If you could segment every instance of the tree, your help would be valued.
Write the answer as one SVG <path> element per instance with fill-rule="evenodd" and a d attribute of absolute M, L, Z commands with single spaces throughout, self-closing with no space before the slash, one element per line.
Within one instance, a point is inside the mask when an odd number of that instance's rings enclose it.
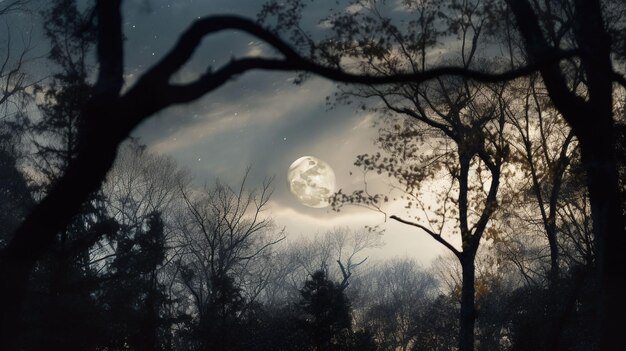
<path fill-rule="evenodd" d="M 351 298 L 353 308 L 358 312 L 355 325 L 371 332 L 381 350 L 410 350 L 414 347 L 425 347 L 424 341 L 435 335 L 426 336 L 429 322 L 425 321 L 430 318 L 449 318 L 454 321 L 454 315 L 436 316 L 429 316 L 428 312 L 435 299 L 436 282 L 433 276 L 422 268 L 413 260 L 407 258 L 403 259 L 395 258 L 371 267 L 357 278 L 352 287 L 358 291 L 358 300 Z"/>
<path fill-rule="evenodd" d="M 326 232 L 303 238 L 299 238 L 294 242 L 288 242 L 283 246 L 279 246 L 271 260 L 270 275 L 261 297 L 263 302 L 270 307 L 279 306 L 286 301 L 295 301 L 300 298 L 299 290 L 302 285 L 313 273 L 322 269 L 330 279 L 339 282 L 339 287 L 351 297 L 349 286 L 354 279 L 356 271 L 367 261 L 368 257 L 364 255 L 366 250 L 381 246 L 380 233 L 373 230 L 350 230 L 346 228 L 334 228 Z"/>
<path fill-rule="evenodd" d="M 28 99 L 27 89 L 32 86 L 25 71 L 25 66 L 29 60 L 30 44 L 30 37 L 23 37 L 23 45 L 15 56 L 16 46 L 13 41 L 13 34 L 7 26 L 6 40 L 0 69 L 0 134 L 0 251 L 8 241 L 10 241 L 14 231 L 20 224 L 34 204 L 28 179 L 21 169 L 21 164 L 25 158 L 25 153 L 23 140 L 26 133 L 25 126 L 27 124 L 23 108 Z M 0 4 L 0 18 L 4 19 L 13 14 L 27 14 L 27 0 L 15 0 Z"/>
<path fill-rule="evenodd" d="M 35 93 L 43 95 L 42 102 L 38 104 L 41 111 L 41 119 L 35 121 L 31 127 L 34 134 L 34 142 L 36 150 L 34 167 L 43 177 L 44 187 L 58 180 L 77 155 L 82 108 L 92 96 L 93 86 L 87 81 L 91 68 L 87 62 L 87 56 L 95 44 L 95 29 L 89 18 L 89 9 L 81 13 L 73 0 L 59 0 L 43 15 L 47 20 L 44 24 L 45 35 L 49 39 L 51 47 L 48 59 L 60 69 L 45 88 L 41 85 Z"/>
<path fill-rule="evenodd" d="M 342 289 L 327 278 L 324 270 L 320 270 L 313 273 L 310 279 L 306 281 L 300 292 L 301 296 L 301 300 L 299 303 L 299 308 L 303 314 L 301 318 L 305 330 L 311 339 L 316 351 L 329 350 L 341 350 L 341 346 L 351 329 L 351 325 L 350 304 Z"/>
<path fill-rule="evenodd" d="M 416 87 L 399 85 L 386 88 L 363 88 L 354 92 L 346 91 L 347 95 L 373 97 L 382 100 L 384 111 L 401 117 L 382 128 L 377 142 L 384 152 L 371 155 L 360 155 L 354 164 L 364 171 L 387 175 L 399 184 L 400 197 L 406 201 L 406 208 L 420 210 L 423 222 L 403 219 L 394 214 L 390 218 L 419 229 L 441 243 L 457 257 L 463 270 L 463 278 L 461 298 L 459 346 L 461 350 L 470 350 L 474 348 L 475 298 L 475 259 L 483 235 L 494 236 L 495 230 L 487 225 L 498 205 L 497 194 L 500 184 L 501 170 L 508 157 L 508 149 L 503 136 L 505 116 L 503 112 L 507 103 L 502 97 L 504 87 L 481 88 L 463 80 L 456 81 L 439 79 L 436 86 Z M 334 198 L 335 204 L 363 203 L 372 206 L 379 206 L 388 200 L 388 196 L 380 194 L 370 195 L 359 190 L 348 195 L 339 192 Z M 437 195 L 438 204 L 432 206 L 424 198 L 422 189 L 435 182 L 441 184 L 444 179 L 445 184 Z M 462 248 L 458 250 L 442 235 L 447 232 L 460 235 Z M 394 53 L 389 53 L 388 61 L 411 60 L 408 56 L 393 59 Z M 397 70 L 396 65 L 390 64 L 389 71 Z M 474 57 L 469 56 L 464 64 L 468 65 Z"/>
<path fill-rule="evenodd" d="M 101 237 L 91 251 L 92 265 L 99 268 L 101 284 L 96 289 L 106 322 L 111 327 L 105 329 L 109 336 L 103 344 L 113 347 L 128 344 L 137 349 L 171 349 L 172 326 L 184 317 L 173 306 L 177 297 L 171 294 L 166 287 L 171 286 L 175 274 L 170 272 L 181 249 L 177 246 L 175 223 L 176 209 L 184 205 L 179 189 L 186 186 L 189 180 L 187 172 L 166 156 L 151 153 L 135 139 L 120 146 L 119 155 L 101 187 L 104 205 L 109 216 L 115 220 L 118 230 L 111 235 Z"/>
<path fill-rule="evenodd" d="M 160 213 L 167 227 L 166 235 L 171 237 L 176 215 L 176 208 L 184 206 L 184 202 L 180 195 L 180 189 L 187 187 L 190 179 L 188 172 L 169 157 L 152 153 L 147 150 L 145 146 L 140 144 L 138 140 L 133 139 L 121 145 L 115 162 L 112 168 L 108 173 L 105 182 L 101 185 L 101 190 L 105 197 L 105 205 L 109 214 L 127 231 L 140 230 L 154 213 Z"/>
<path fill-rule="evenodd" d="M 602 320 L 600 324 L 602 349 L 607 349 L 620 342 L 620 331 L 625 327 L 626 303 L 621 296 L 626 289 L 626 259 L 623 254 L 626 250 L 626 234 L 624 230 L 624 217 L 620 196 L 616 156 L 616 137 L 613 110 L 613 82 L 625 85 L 624 76 L 616 72 L 611 57 L 617 48 L 611 44 L 612 30 L 623 30 L 623 18 L 616 23 L 607 22 L 607 11 L 623 5 L 616 2 L 584 1 L 574 0 L 553 8 L 548 2 L 534 7 L 529 1 L 509 1 L 510 8 L 515 17 L 520 35 L 524 42 L 524 52 L 531 63 L 547 53 L 558 50 L 564 45 L 569 45 L 579 51 L 580 66 L 584 75 L 584 84 L 588 99 L 570 87 L 571 78 L 556 64 L 542 66 L 539 71 L 552 102 L 572 129 L 580 145 L 582 163 L 585 171 L 590 198 L 599 279 L 602 290 L 600 301 Z M 564 33 L 570 41 L 564 41 L 555 33 Z M 561 19 L 567 22 L 566 28 L 560 28 Z"/>
<path fill-rule="evenodd" d="M 91 267 L 90 249 L 104 234 L 112 234 L 116 229 L 115 223 L 108 217 L 100 194 L 94 192 L 80 207 L 66 228 L 55 233 L 50 242 L 51 249 L 42 260 L 35 265 L 35 271 L 27 291 L 26 309 L 31 312 L 24 315 L 22 333 L 15 333 L 15 337 L 22 339 L 21 348 L 40 348 L 44 346 L 60 348 L 91 348 L 98 339 L 94 336 L 101 320 L 95 319 L 91 326 L 80 321 L 88 314 L 97 314 L 98 307 L 92 295 L 97 274 Z M 33 133 L 34 147 L 36 153 L 30 174 L 43 180 L 35 184 L 40 194 L 45 194 L 48 186 L 58 179 L 76 155 L 76 133 L 80 108 L 88 100 L 90 88 L 86 81 L 88 72 L 85 63 L 85 54 L 93 40 L 89 41 L 89 31 L 84 29 L 84 18 L 74 7 L 68 6 L 66 14 L 58 7 L 51 9 L 52 20 L 46 23 L 45 34 L 52 42 L 51 61 L 60 66 L 61 72 L 54 77 L 53 82 L 45 93 L 45 102 L 41 105 L 42 119 L 33 123 L 24 115 L 24 126 Z M 80 337 L 68 338 L 73 329 Z M 35 96 L 41 92 L 37 86 L 34 90 Z M 70 5 L 67 1 L 58 6 Z"/>
<path fill-rule="evenodd" d="M 507 113 L 511 123 L 518 132 L 519 143 L 510 143 L 517 151 L 524 178 L 530 180 L 530 185 L 526 187 L 531 189 L 537 205 L 549 245 L 550 253 L 550 266 L 549 277 L 550 281 L 556 281 L 559 276 L 560 267 L 559 256 L 559 247 L 557 233 L 559 201 L 564 197 L 561 192 L 568 167 L 572 158 L 576 156 L 574 151 L 575 145 L 573 138 L 573 133 L 555 113 L 548 106 L 545 96 L 539 92 L 535 80 L 531 78 L 527 81 L 529 87 L 522 87 L 519 92 L 523 95 L 522 111 Z"/>
<path fill-rule="evenodd" d="M 170 331 L 171 323 L 169 316 L 165 315 L 166 306 L 170 301 L 165 295 L 165 289 L 158 277 L 158 271 L 166 259 L 164 224 L 159 213 L 155 212 L 148 216 L 141 229 L 135 229 L 131 232 L 123 231 L 117 236 L 115 255 L 104 277 L 104 282 L 98 292 L 98 298 L 103 310 L 106 326 L 102 332 L 106 333 L 107 338 L 101 342 L 106 347 L 117 349 L 129 348 L 133 350 L 163 350 L 169 347 L 164 343 L 165 337 Z"/>
<path fill-rule="evenodd" d="M 177 260 L 180 267 L 179 284 L 184 294 L 191 300 L 187 304 L 194 310 L 190 334 L 198 336 L 200 342 L 200 348 L 225 350 L 229 344 L 235 345 L 240 341 L 237 337 L 238 318 L 243 318 L 249 308 L 255 301 L 267 283 L 268 271 L 264 262 L 275 245 L 284 239 L 284 230 L 277 230 L 271 219 L 263 215 L 271 195 L 271 179 L 267 180 L 257 189 L 248 189 L 246 184 L 247 172 L 237 188 L 232 188 L 217 181 L 214 186 L 198 193 L 190 193 L 188 189 L 181 188 L 181 195 L 184 199 L 185 209 L 177 220 L 179 245 L 182 249 Z"/>

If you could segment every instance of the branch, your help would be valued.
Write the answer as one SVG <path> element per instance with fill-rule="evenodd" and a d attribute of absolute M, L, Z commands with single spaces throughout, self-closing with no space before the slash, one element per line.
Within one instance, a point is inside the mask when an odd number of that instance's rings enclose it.
<path fill-rule="evenodd" d="M 527 0 L 507 0 L 516 19 L 519 31 L 524 39 L 527 53 L 530 61 L 530 65 L 537 65 L 538 61 L 543 61 L 538 70 L 541 74 L 547 90 L 556 108 L 562 112 L 568 122 L 574 127 L 578 127 L 582 121 L 574 120 L 570 117 L 580 115 L 580 111 L 584 110 L 585 104 L 584 100 L 569 90 L 566 81 L 556 60 L 550 63 L 545 61 L 545 57 L 554 55 L 559 50 L 549 46 L 544 37 L 540 26 L 538 18 Z M 581 51 L 575 50 L 579 56 Z"/>
<path fill-rule="evenodd" d="M 482 212 L 477 223 L 473 226 L 474 232 L 472 235 L 472 239 L 475 240 L 473 244 L 477 247 L 478 243 L 481 238 L 484 231 L 491 216 L 495 210 L 497 206 L 497 192 L 499 187 L 500 179 L 500 170 L 498 166 L 495 172 L 492 171 L 492 178 L 491 183 L 487 197 L 485 201 L 485 207 Z"/>
<path fill-rule="evenodd" d="M 365 257 L 364 259 L 359 262 L 355 264 L 350 263 L 351 257 L 348 261 L 348 262 L 347 266 L 344 266 L 340 259 L 336 260 L 340 268 L 342 275 L 343 279 L 339 286 L 340 290 L 344 290 L 348 287 L 349 283 L 349 279 L 352 275 L 352 268 L 355 268 L 359 266 L 365 262 L 368 258 L 369 257 Z"/>
<path fill-rule="evenodd" d="M 98 21 L 98 41 L 97 52 L 99 64 L 99 72 L 97 81 L 95 85 L 95 90 L 96 94 L 100 94 L 107 100 L 118 96 L 123 84 L 123 43 L 121 9 L 120 11 L 121 0 L 97 0 L 96 9 Z"/>
<path fill-rule="evenodd" d="M 347 270 L 346 269 L 340 260 L 335 261 L 337 262 L 341 270 L 343 278 L 342 282 L 340 284 L 340 290 L 345 290 L 349 284 L 348 281 L 352 273 Z"/>
<path fill-rule="evenodd" d="M 13 12 L 26 11 L 28 9 L 24 6 L 30 1 L 28 0 L 15 0 L 9 2 L 6 5 L 0 6 L 0 15 L 5 15 Z"/>
<path fill-rule="evenodd" d="M 287 238 L 284 234 L 284 230 L 283 228 L 283 233 L 281 233 L 281 237 L 273 241 L 271 241 L 265 244 L 258 249 L 257 248 L 256 252 L 250 255 L 246 256 L 240 257 L 241 260 L 250 260 L 257 256 L 258 255 L 267 248 L 276 244 Z"/>
<path fill-rule="evenodd" d="M 443 76 L 455 75 L 482 82 L 498 82 L 510 80 L 527 75 L 541 68 L 578 55 L 578 50 L 560 51 L 555 49 L 530 65 L 499 73 L 490 73 L 454 66 L 444 66 L 420 72 L 385 75 L 375 75 L 352 73 L 316 63 L 300 55 L 276 35 L 250 20 L 236 16 L 211 16 L 195 22 L 181 37 L 177 43 L 163 59 L 143 75 L 136 87 L 149 87 L 153 93 L 156 88 L 161 104 L 160 109 L 173 104 L 189 102 L 215 89 L 236 75 L 255 69 L 287 71 L 307 71 L 338 82 L 363 84 L 422 83 L 429 80 Z M 268 58 L 253 58 L 235 59 L 215 72 L 209 71 L 194 82 L 186 85 L 176 86 L 169 85 L 169 80 L 190 58 L 205 36 L 225 30 L 241 30 L 264 41 L 283 55 L 284 59 Z"/>
<path fill-rule="evenodd" d="M 401 223 L 409 225 L 414 226 L 423 230 L 436 240 L 442 244 L 452 252 L 460 259 L 462 252 L 459 251 L 447 241 L 439 234 L 436 233 L 422 225 L 402 219 L 396 216 L 397 215 L 393 215 L 389 217 Z"/>

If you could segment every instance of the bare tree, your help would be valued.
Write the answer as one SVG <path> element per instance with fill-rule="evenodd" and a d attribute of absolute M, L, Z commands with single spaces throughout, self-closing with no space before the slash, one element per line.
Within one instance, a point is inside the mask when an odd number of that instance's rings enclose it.
<path fill-rule="evenodd" d="M 343 291 L 347 289 L 354 277 L 356 270 L 368 260 L 367 251 L 381 246 L 380 234 L 374 231 L 362 230 L 354 230 L 338 227 L 323 233 L 319 233 L 311 237 L 292 239 L 297 241 L 288 242 L 285 246 L 279 247 L 270 267 L 272 271 L 270 282 L 263 293 L 263 297 L 267 304 L 274 307 L 285 304 L 285 302 L 296 302 L 299 298 L 299 291 L 303 284 L 316 271 L 323 270 L 329 278 L 337 282 L 339 289 Z M 346 291 L 350 294 L 350 288 Z"/>
<path fill-rule="evenodd" d="M 175 207 L 182 205 L 180 198 L 180 187 L 187 187 L 190 178 L 186 170 L 180 168 L 175 161 L 166 156 L 153 154 L 137 141 L 132 139 L 122 145 L 113 166 L 107 175 L 101 189 L 107 199 L 107 205 L 111 214 L 121 226 L 132 228 L 138 228 L 151 213 L 161 212 L 167 222 L 172 222 L 173 218 L 165 218 L 171 213 Z"/>
<path fill-rule="evenodd" d="M 188 186 L 189 176 L 186 170 L 182 169 L 171 159 L 165 156 L 152 154 L 136 140 L 132 139 L 121 146 L 118 156 L 101 187 L 98 198 L 110 219 L 115 221 L 116 231 L 105 237 L 99 236 L 90 239 L 95 243 L 89 249 L 89 259 L 87 263 L 99 271 L 107 271 L 109 263 L 115 259 L 118 241 L 132 239 L 134 235 L 144 232 L 148 222 L 157 214 L 163 223 L 163 229 L 167 247 L 172 249 L 167 260 L 171 261 L 180 249 L 176 245 L 173 226 L 175 209 L 183 204 L 179 191 L 181 186 Z"/>
<path fill-rule="evenodd" d="M 218 282 L 224 279 L 232 280 L 234 285 L 246 298 L 246 304 L 253 303 L 266 284 L 269 271 L 263 261 L 271 252 L 274 246 L 285 238 L 283 229 L 278 229 L 265 213 L 271 194 L 271 179 L 266 180 L 258 189 L 248 189 L 246 184 L 247 172 L 239 185 L 236 189 L 217 181 L 215 185 L 200 192 L 192 192 L 187 189 L 181 189 L 185 207 L 177 221 L 177 227 L 179 246 L 183 248 L 176 262 L 182 268 L 178 278 L 181 286 L 193 300 L 194 309 L 201 323 L 207 318 L 204 314 L 208 305 L 216 303 L 221 292 Z"/>
<path fill-rule="evenodd" d="M 547 96 L 540 91 L 534 78 L 522 83 L 527 83 L 528 87 L 522 87 L 513 91 L 520 95 L 520 111 L 513 111 L 508 108 L 507 115 L 511 124 L 518 132 L 518 142 L 512 141 L 511 145 L 515 148 L 521 162 L 522 176 L 524 180 L 528 180 L 530 184 L 522 189 L 530 188 L 535 200 L 549 245 L 550 253 L 550 266 L 549 277 L 550 281 L 554 281 L 558 278 L 560 269 L 559 260 L 559 250 L 557 238 L 557 222 L 559 202 L 563 197 L 561 191 L 564 180 L 571 158 L 575 156 L 575 140 L 573 140 L 573 133 L 558 116 L 557 112 L 547 107 Z"/>
<path fill-rule="evenodd" d="M 357 277 L 356 282 L 359 299 L 351 299 L 357 320 L 356 325 L 372 332 L 375 339 L 382 350 L 410 350 L 420 345 L 416 343 L 424 325 L 420 321 L 424 317 L 427 310 L 426 306 L 434 301 L 437 285 L 434 277 L 410 258 L 399 259 L 397 258 L 372 265 L 364 272 Z"/>
<path fill-rule="evenodd" d="M 567 75 L 558 65 L 546 65 L 539 70 L 551 101 L 571 127 L 580 145 L 582 163 L 585 170 L 590 199 L 597 256 L 597 264 L 602 290 L 600 301 L 602 319 L 601 334 L 602 349 L 608 349 L 620 340 L 620 331 L 625 327 L 626 303 L 622 297 L 626 287 L 626 272 L 624 217 L 620 196 L 616 157 L 616 141 L 613 111 L 613 82 L 626 86 L 624 76 L 616 72 L 611 58 L 615 48 L 611 43 L 611 29 L 607 30 L 607 25 L 615 25 L 614 29 L 624 28 L 623 18 L 613 23 L 607 23 L 612 9 L 619 9 L 620 4 L 615 2 L 587 1 L 575 0 L 554 6 L 547 1 L 542 4 L 532 4 L 528 1 L 508 1 L 515 17 L 520 35 L 524 41 L 526 54 L 531 62 L 547 52 L 558 50 L 565 45 L 570 45 L 580 51 L 580 64 L 584 78 L 585 94 L 580 94 Z M 567 42 L 554 34 L 567 33 Z M 562 28 L 560 23 L 568 23 Z"/>

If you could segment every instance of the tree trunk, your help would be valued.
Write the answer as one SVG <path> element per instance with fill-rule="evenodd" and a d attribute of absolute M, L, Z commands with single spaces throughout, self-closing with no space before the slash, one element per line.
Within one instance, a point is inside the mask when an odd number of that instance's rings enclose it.
<path fill-rule="evenodd" d="M 595 134 L 591 136 L 580 138 L 583 147 L 581 148 L 583 165 L 586 171 L 593 223 L 593 228 L 596 251 L 596 263 L 601 291 L 600 300 L 600 315 L 603 320 L 598 324 L 603 350 L 609 350 L 616 345 L 623 343 L 623 333 L 626 328 L 626 300 L 623 295 L 626 290 L 626 236 L 620 200 L 619 184 L 612 138 L 613 129 L 609 126 L 602 128 L 601 122 L 596 119 L 594 125 Z"/>
<path fill-rule="evenodd" d="M 97 190 L 114 161 L 116 154 L 116 147 L 124 137 L 109 131 L 106 125 L 102 127 L 102 133 L 93 135 L 83 148 L 81 155 L 68 168 L 65 175 L 46 197 L 34 209 L 16 232 L 13 238 L 0 254 L 0 350 L 10 350 L 19 329 L 19 316 L 26 292 L 30 273 L 36 262 L 51 246 L 57 233 L 63 230 L 71 221 L 74 214 L 78 212 L 81 204 L 88 200 L 90 194 Z"/>
<path fill-rule="evenodd" d="M 617 345 L 623 344 L 623 333 L 626 328 L 626 301 L 623 297 L 626 287 L 626 236 L 624 232 L 624 221 L 620 198 L 620 192 L 617 168 L 615 126 L 613 118 L 613 73 L 611 57 L 611 39 L 605 27 L 600 1 L 575 0 L 575 17 L 577 22 L 574 27 L 577 43 L 584 53 L 582 64 L 587 79 L 588 97 L 587 108 L 576 116 L 579 129 L 573 126 L 579 140 L 583 166 L 586 172 L 590 199 L 596 250 L 596 260 L 601 289 L 600 298 L 600 310 L 601 322 L 596 324 L 600 327 L 601 345 L 602 350 L 612 350 Z"/>
<path fill-rule="evenodd" d="M 459 331 L 459 351 L 474 351 L 474 330 L 476 317 L 475 302 L 475 265 L 474 263 L 475 253 L 464 252 L 461 257 L 462 273 L 461 304 Z"/>
<path fill-rule="evenodd" d="M 35 262 L 28 260 L 21 260 L 15 256 L 8 259 L 0 260 L 0 287 L 3 291 L 0 292 L 0 296 L 2 299 L 2 310 L 0 313 L 0 350 L 12 350 L 14 342 L 18 335 L 18 332 L 22 330 L 21 325 L 22 321 L 19 317 L 22 306 L 22 300 L 24 299 L 27 289 L 29 275 Z"/>

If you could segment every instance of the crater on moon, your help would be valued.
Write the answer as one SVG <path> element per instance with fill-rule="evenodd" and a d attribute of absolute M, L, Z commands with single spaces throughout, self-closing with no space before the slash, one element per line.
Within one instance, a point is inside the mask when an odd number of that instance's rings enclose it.
<path fill-rule="evenodd" d="M 332 195 L 335 190 L 335 175 L 333 169 L 325 162 L 313 156 L 304 156 L 293 162 L 289 168 L 287 178 L 290 191 L 304 205 L 315 208 L 323 208 L 329 206 L 328 198 Z"/>

